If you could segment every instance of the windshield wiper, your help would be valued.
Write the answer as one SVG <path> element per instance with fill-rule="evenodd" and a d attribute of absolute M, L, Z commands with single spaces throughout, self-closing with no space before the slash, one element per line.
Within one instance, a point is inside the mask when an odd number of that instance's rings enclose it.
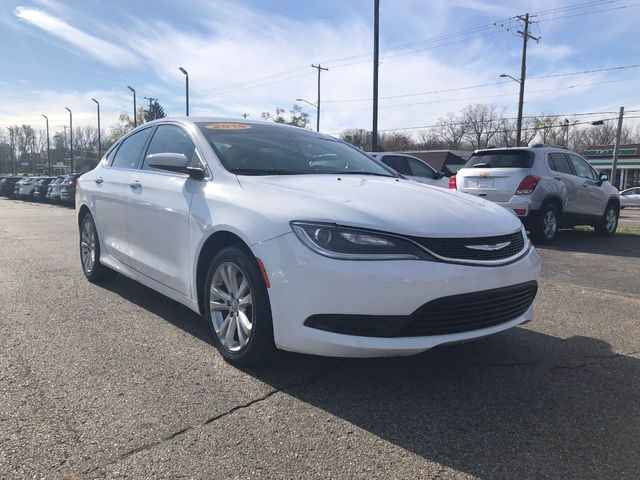
<path fill-rule="evenodd" d="M 303 172 L 289 170 L 283 169 L 261 169 L 239 168 L 234 169 L 230 169 L 229 172 L 239 175 L 291 175 L 302 174 Z"/>
<path fill-rule="evenodd" d="M 473 168 L 491 168 L 491 167 L 490 163 L 486 162 L 480 162 L 474 165 L 473 164 Z"/>

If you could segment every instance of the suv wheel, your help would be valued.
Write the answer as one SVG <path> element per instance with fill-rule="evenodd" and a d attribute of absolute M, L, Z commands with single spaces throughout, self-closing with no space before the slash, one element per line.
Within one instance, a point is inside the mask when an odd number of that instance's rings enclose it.
<path fill-rule="evenodd" d="M 606 237 L 610 237 L 614 235 L 617 229 L 618 223 L 619 210 L 615 204 L 611 203 L 607 205 L 607 206 L 601 220 L 598 224 L 594 225 L 596 233 L 600 236 Z"/>
<path fill-rule="evenodd" d="M 531 230 L 531 234 L 535 242 L 541 244 L 551 243 L 555 237 L 557 233 L 559 225 L 559 217 L 558 212 L 555 206 L 551 204 L 548 204 L 542 209 L 532 225 Z"/>
<path fill-rule="evenodd" d="M 271 312 L 266 286 L 256 260 L 239 247 L 229 246 L 219 251 L 212 261 L 207 276 L 204 295 L 205 305 L 205 319 L 211 330 L 214 344 L 226 361 L 239 366 L 247 366 L 263 363 L 269 359 L 276 350 L 274 342 Z"/>

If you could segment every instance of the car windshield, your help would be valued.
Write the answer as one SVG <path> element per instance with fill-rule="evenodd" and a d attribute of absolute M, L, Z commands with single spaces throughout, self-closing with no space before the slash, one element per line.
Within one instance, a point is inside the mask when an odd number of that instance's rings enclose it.
<path fill-rule="evenodd" d="M 529 152 L 521 150 L 498 150 L 494 151 L 485 151 L 474 153 L 465 165 L 465 168 L 530 168 L 532 165 L 533 157 Z"/>
<path fill-rule="evenodd" d="M 338 140 L 300 128 L 294 128 L 265 124 L 217 122 L 199 122 L 198 126 L 224 166 L 228 171 L 240 175 L 350 174 L 360 174 L 393 177 L 397 176 L 394 172 L 355 148 Z"/>

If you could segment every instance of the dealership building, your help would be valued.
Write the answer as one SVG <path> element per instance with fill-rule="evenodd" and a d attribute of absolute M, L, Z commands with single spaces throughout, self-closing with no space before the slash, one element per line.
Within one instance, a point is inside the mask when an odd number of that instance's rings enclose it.
<path fill-rule="evenodd" d="M 621 191 L 627 188 L 640 186 L 640 144 L 628 144 L 620 146 L 617 168 L 616 185 Z M 610 177 L 611 173 L 613 158 L 613 146 L 596 146 L 588 148 L 582 152 L 583 157 L 587 159 L 592 166 L 601 173 L 607 173 Z"/>

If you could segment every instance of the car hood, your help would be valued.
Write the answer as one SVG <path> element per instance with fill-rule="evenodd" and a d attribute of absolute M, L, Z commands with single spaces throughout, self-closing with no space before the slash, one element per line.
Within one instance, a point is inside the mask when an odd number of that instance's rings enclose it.
<path fill-rule="evenodd" d="M 521 228 L 521 223 L 513 214 L 493 203 L 465 194 L 401 179 L 363 175 L 293 175 L 289 176 L 238 176 L 239 182 L 259 209 L 272 218 L 282 221 L 300 220 L 319 221 L 415 236 L 446 237 L 474 237 L 500 235 L 511 233 Z"/>

